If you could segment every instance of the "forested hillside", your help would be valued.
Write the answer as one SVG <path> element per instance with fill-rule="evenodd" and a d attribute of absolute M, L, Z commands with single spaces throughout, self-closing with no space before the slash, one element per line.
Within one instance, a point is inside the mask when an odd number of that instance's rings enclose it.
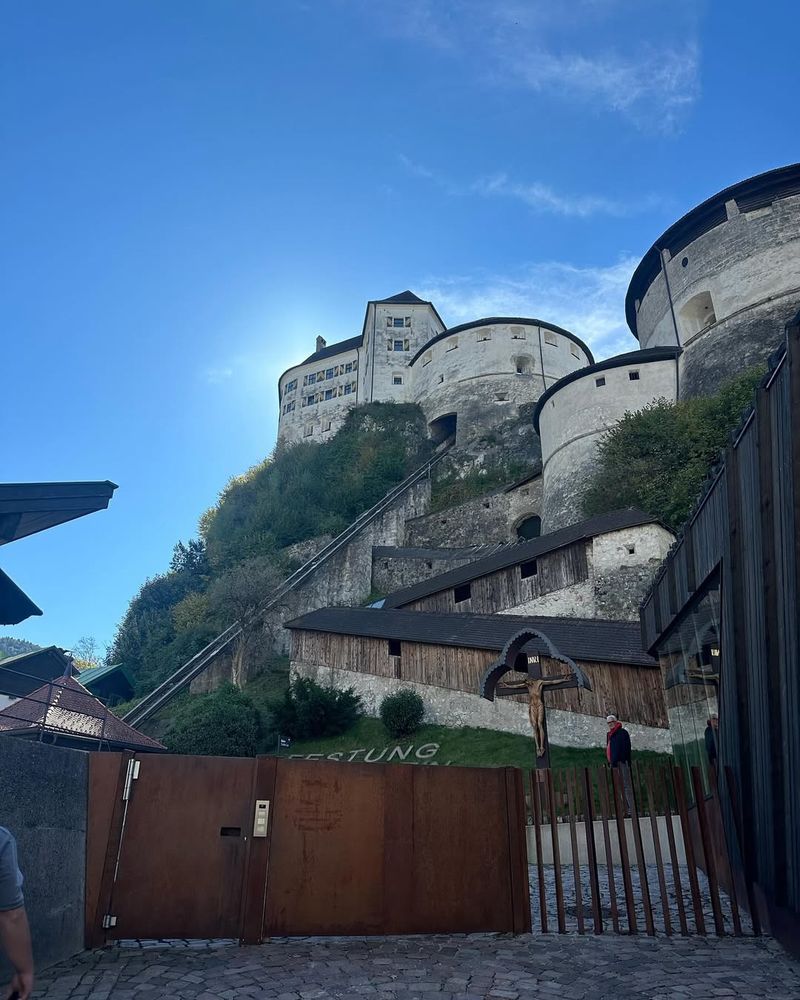
<path fill-rule="evenodd" d="M 108 662 L 123 662 L 130 671 L 139 696 L 152 689 L 242 614 L 257 595 L 266 596 L 291 570 L 285 547 L 323 534 L 336 535 L 423 462 L 431 452 L 424 416 L 415 404 L 373 403 L 353 409 L 338 434 L 324 444 L 301 443 L 275 452 L 271 457 L 228 483 L 214 506 L 201 517 L 197 539 L 176 544 L 168 572 L 144 582 L 119 626 L 107 656 Z"/>
<path fill-rule="evenodd" d="M 0 659 L 11 656 L 14 656 L 33 651 L 39 648 L 37 645 L 26 640 L 13 638 L 8 636 L 0 636 Z"/>

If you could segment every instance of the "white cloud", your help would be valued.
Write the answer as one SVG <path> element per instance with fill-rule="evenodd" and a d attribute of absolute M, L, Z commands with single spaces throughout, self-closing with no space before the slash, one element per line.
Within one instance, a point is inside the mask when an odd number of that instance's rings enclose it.
<path fill-rule="evenodd" d="M 637 348 L 637 343 L 625 324 L 624 299 L 631 275 L 638 262 L 637 258 L 625 257 L 606 267 L 584 267 L 556 261 L 530 264 L 510 274 L 501 275 L 484 272 L 454 276 L 433 276 L 421 282 L 418 294 L 434 303 L 450 326 L 495 314 L 538 318 L 564 327 L 585 341 L 591 348 L 597 360 Z"/>
<path fill-rule="evenodd" d="M 679 130 L 689 110 L 699 96 L 700 56 L 697 21 L 702 7 L 698 0 L 676 0 L 665 23 L 662 4 L 654 0 L 578 0 L 560 6 L 549 0 L 404 0 L 338 0 L 361 11 L 384 34 L 458 58 L 458 72 L 471 74 L 473 79 L 493 86 L 523 88 L 622 115 L 644 131 L 670 134 Z"/>
<path fill-rule="evenodd" d="M 225 367 L 209 367 L 204 371 L 203 376 L 206 382 L 210 384 L 221 384 L 231 379 L 235 373 L 232 367 L 227 366 Z"/>
<path fill-rule="evenodd" d="M 566 217 L 587 218 L 597 215 L 607 215 L 617 217 L 627 216 L 661 206 L 664 200 L 654 195 L 643 199 L 617 200 L 593 194 L 564 194 L 539 181 L 520 182 L 511 178 L 506 173 L 500 173 L 465 184 L 459 184 L 442 174 L 410 159 L 402 154 L 399 158 L 406 171 L 413 176 L 433 183 L 451 196 L 479 195 L 485 197 L 503 197 L 520 201 L 533 211 Z"/>

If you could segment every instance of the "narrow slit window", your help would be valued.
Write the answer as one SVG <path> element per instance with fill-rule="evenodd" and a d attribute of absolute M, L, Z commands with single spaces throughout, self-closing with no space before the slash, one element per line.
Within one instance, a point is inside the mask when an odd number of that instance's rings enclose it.
<path fill-rule="evenodd" d="M 599 377 L 595 379 L 595 383 L 596 387 L 601 387 L 605 386 L 606 382 L 606 381 L 605 377 Z"/>

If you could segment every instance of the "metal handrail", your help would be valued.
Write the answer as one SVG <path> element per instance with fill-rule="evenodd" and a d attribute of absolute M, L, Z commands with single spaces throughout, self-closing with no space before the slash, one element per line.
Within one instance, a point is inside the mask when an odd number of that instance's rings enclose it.
<path fill-rule="evenodd" d="M 281 598 L 309 577 L 365 527 L 388 508 L 396 499 L 421 480 L 428 476 L 449 450 L 453 442 L 452 438 L 444 442 L 433 456 L 387 493 L 371 508 L 361 514 L 341 533 L 290 575 L 270 596 L 253 615 L 256 619 L 273 608 Z M 207 645 L 151 692 L 121 718 L 128 724 L 134 726 L 139 725 L 165 704 L 205 669 L 212 660 L 242 633 L 242 622 L 236 622 Z"/>

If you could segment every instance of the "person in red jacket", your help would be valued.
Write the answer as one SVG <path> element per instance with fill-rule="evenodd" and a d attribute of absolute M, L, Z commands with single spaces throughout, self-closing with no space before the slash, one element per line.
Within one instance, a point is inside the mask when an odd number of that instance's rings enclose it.
<path fill-rule="evenodd" d="M 631 765 L 631 746 L 630 735 L 615 715 L 609 714 L 606 721 L 608 726 L 606 752 L 608 762 L 613 769 L 619 770 L 622 778 L 628 812 L 633 814 L 634 804 L 630 765 Z"/>

